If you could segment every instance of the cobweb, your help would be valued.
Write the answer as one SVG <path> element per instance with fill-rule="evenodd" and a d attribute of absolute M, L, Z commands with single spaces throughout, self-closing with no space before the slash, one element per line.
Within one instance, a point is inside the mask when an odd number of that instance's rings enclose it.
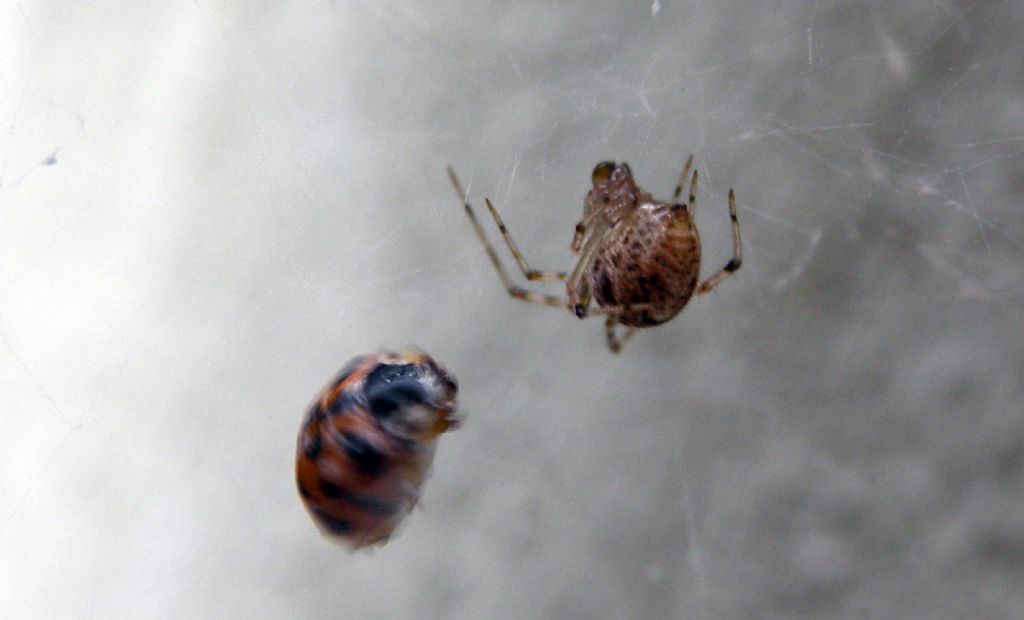
<path fill-rule="evenodd" d="M 1022 417 L 1024 202 L 1024 8 L 1013 2 L 716 2 L 420 3 L 321 2 L 295 9 L 196 2 L 110 8 L 9 3 L 0 9 L 0 440 L 0 607 L 13 617 L 64 617 L 865 618 L 1020 617 L 1024 611 L 1024 421 Z M 601 325 L 507 299 L 443 172 L 451 163 L 478 207 L 491 198 L 533 268 L 570 269 L 569 245 L 595 163 L 626 160 L 642 186 L 667 199 L 690 153 L 701 173 L 697 212 L 706 275 L 730 258 L 727 191 L 735 189 L 743 236 L 744 268 L 667 325 L 640 332 L 619 357 L 606 352 Z M 443 440 L 420 509 L 391 543 L 372 554 L 348 555 L 320 539 L 298 503 L 292 481 L 294 437 L 306 403 L 347 359 L 365 351 L 408 344 L 423 346 L 458 375 L 467 425 Z M 491 221 L 484 223 L 507 266 L 518 274 Z"/>

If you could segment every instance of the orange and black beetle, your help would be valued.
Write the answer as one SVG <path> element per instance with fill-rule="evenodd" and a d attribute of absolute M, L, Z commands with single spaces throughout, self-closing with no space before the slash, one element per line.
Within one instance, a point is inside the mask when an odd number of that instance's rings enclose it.
<path fill-rule="evenodd" d="M 457 388 L 456 379 L 424 352 L 409 350 L 396 353 L 386 352 L 361 356 L 352 360 L 320 394 L 307 413 L 298 438 L 296 467 L 298 490 L 311 516 L 324 534 L 338 539 L 354 549 L 386 542 L 406 515 L 417 503 L 420 489 L 430 470 L 438 436 L 459 423 L 455 416 Z"/>

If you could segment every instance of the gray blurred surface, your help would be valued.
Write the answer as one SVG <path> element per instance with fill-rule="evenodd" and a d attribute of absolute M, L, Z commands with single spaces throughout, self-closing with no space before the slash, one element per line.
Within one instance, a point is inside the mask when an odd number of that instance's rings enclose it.
<path fill-rule="evenodd" d="M 4 618 L 1024 618 L 1024 5 L 1018 2 L 564 2 L 421 2 L 215 3 L 5 3 L 0 9 L 0 606 Z M 489 195 L 536 268 L 571 268 L 568 247 L 593 165 L 604 158 L 629 161 L 642 185 L 666 198 L 691 151 L 701 172 L 698 217 L 708 274 L 730 256 L 726 192 L 736 188 L 746 249 L 744 269 L 666 326 L 641 332 L 620 357 L 605 349 L 601 323 L 515 302 L 504 294 L 443 173 L 453 163 L 478 206 Z M 349 357 L 381 346 L 423 346 L 458 375 L 468 425 L 444 439 L 420 509 L 388 547 L 352 556 L 318 537 L 293 489 L 293 442 L 306 403 Z"/>

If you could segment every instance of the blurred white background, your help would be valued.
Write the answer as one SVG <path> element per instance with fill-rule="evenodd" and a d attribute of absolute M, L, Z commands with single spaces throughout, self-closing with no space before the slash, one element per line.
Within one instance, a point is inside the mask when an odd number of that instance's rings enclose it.
<path fill-rule="evenodd" d="M 588 2 L 194 2 L 7 2 L 0 5 L 0 615 L 6 618 L 1021 618 L 1024 610 L 1024 6 L 1012 0 Z M 666 198 L 691 151 L 701 172 L 698 215 L 708 274 L 730 257 L 726 192 L 735 187 L 745 245 L 744 269 L 664 327 L 640 332 L 620 356 L 608 354 L 600 322 L 511 301 L 502 290 L 443 173 L 453 163 L 477 205 L 490 196 L 537 268 L 571 268 L 568 247 L 595 162 L 628 160 L 642 186 Z M 353 556 L 321 538 L 298 502 L 293 482 L 293 444 L 306 403 L 347 359 L 362 352 L 410 344 L 422 346 L 458 375 L 467 426 L 444 438 L 420 509 L 389 546 Z"/>

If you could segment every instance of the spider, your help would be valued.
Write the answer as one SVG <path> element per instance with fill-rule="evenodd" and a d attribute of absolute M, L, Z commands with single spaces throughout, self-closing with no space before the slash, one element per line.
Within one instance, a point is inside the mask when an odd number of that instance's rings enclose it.
<path fill-rule="evenodd" d="M 693 163 L 693 155 L 689 155 L 670 203 L 659 201 L 636 184 L 628 164 L 607 161 L 597 164 L 592 173 L 592 186 L 584 201 L 583 217 L 576 225 L 570 251 L 580 257 L 572 272 L 535 270 L 529 267 L 492 203 L 485 197 L 485 203 L 527 281 L 565 281 L 566 297 L 536 293 L 515 285 L 488 239 L 452 167 L 447 168 L 448 175 L 474 230 L 510 296 L 526 302 L 566 309 L 581 319 L 595 315 L 606 315 L 605 327 L 607 343 L 612 352 L 618 353 L 638 329 L 664 324 L 681 312 L 693 294 L 706 294 L 742 265 L 740 232 L 733 189 L 729 191 L 728 200 L 733 242 L 733 257 L 718 271 L 698 284 L 701 255 L 700 238 L 694 222 L 698 174 L 695 169 L 690 180 L 688 201 L 685 205 L 678 202 Z M 628 328 L 622 336 L 616 335 L 616 324 Z"/>

